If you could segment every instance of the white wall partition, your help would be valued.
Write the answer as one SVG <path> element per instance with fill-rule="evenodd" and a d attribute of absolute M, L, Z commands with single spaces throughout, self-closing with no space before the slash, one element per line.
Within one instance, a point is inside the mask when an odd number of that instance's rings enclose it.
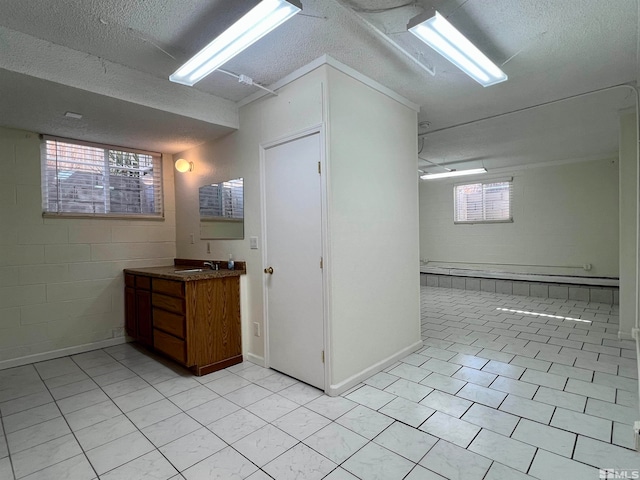
<path fill-rule="evenodd" d="M 620 205 L 620 257 L 619 261 L 620 269 L 620 332 L 623 338 L 631 339 L 631 329 L 635 326 L 636 304 L 637 300 L 636 269 L 638 260 L 636 239 L 637 235 L 638 209 L 637 205 L 638 185 L 638 171 L 636 151 L 637 129 L 635 112 L 621 115 L 620 120 L 620 149 L 619 153 L 620 167 L 620 193 L 619 197 Z"/>
<path fill-rule="evenodd" d="M 331 320 L 330 329 L 333 388 L 339 390 L 346 386 L 363 371 L 403 351 L 407 353 L 420 342 L 419 305 L 419 284 L 417 162 L 417 117 L 415 111 L 338 70 L 329 67 L 328 97 L 330 262 L 331 276 Z"/>
<path fill-rule="evenodd" d="M 240 107 L 240 130 L 220 140 L 176 155 L 194 162 L 195 171 L 176 180 L 178 238 L 177 247 L 179 257 L 225 259 L 231 252 L 237 260 L 246 260 L 248 268 L 246 286 L 243 293 L 243 346 L 248 358 L 259 363 L 264 361 L 264 336 L 255 336 L 256 329 L 264 332 L 264 279 L 261 244 L 257 250 L 250 249 L 250 236 L 262 239 L 259 146 L 321 124 L 326 128 L 326 193 L 328 202 L 325 269 L 327 292 L 325 319 L 328 335 L 325 340 L 329 365 L 328 392 L 336 395 L 420 345 L 418 263 L 416 111 L 407 101 L 326 56 L 280 84 L 277 97 L 264 97 Z M 206 183 L 237 177 L 245 178 L 245 240 L 198 240 L 197 187 Z M 190 233 L 196 234 L 194 244 L 190 243 Z M 208 242 L 212 253 L 205 253 Z"/>

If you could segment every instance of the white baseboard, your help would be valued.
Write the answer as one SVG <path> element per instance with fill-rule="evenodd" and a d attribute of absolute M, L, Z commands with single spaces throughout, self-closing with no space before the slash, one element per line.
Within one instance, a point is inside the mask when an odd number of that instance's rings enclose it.
<path fill-rule="evenodd" d="M 423 341 L 422 340 L 402 349 L 394 354 L 352 376 L 345 380 L 337 384 L 328 386 L 324 393 L 330 396 L 338 396 L 364 380 L 390 366 L 402 358 L 415 351 L 423 347 Z"/>
<path fill-rule="evenodd" d="M 629 333 L 620 331 L 618 331 L 618 338 L 621 340 L 634 340 L 633 336 Z"/>
<path fill-rule="evenodd" d="M 21 366 L 29 364 L 53 359 L 90 351 L 126 343 L 128 338 L 124 336 L 91 343 L 75 346 L 42 353 L 36 354 L 0 361 L 0 370 Z"/>
<path fill-rule="evenodd" d="M 245 359 L 250 362 L 260 366 L 262 367 L 266 367 L 264 357 L 255 355 L 251 353 L 246 353 L 244 356 Z"/>

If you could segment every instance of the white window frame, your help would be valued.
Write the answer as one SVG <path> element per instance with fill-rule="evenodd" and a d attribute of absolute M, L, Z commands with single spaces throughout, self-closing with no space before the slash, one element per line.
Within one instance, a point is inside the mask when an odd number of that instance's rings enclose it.
<path fill-rule="evenodd" d="M 481 181 L 460 183 L 454 184 L 453 193 L 453 214 L 454 224 L 468 225 L 471 224 L 483 224 L 506 223 L 513 223 L 513 180 L 512 176 L 507 178 L 500 178 Z M 482 199 L 483 217 L 486 217 L 486 208 L 487 208 L 484 189 L 485 185 L 499 184 L 498 183 L 509 183 L 509 214 L 508 218 L 500 219 L 465 220 L 457 219 L 458 209 L 457 188 L 470 185 L 482 185 Z"/>
<path fill-rule="evenodd" d="M 41 135 L 41 155 L 42 199 L 43 217 L 59 218 L 63 217 L 84 218 L 112 218 L 138 220 L 164 220 L 164 200 L 162 162 L 162 157 L 160 153 L 64 138 L 45 135 Z M 60 193 L 61 180 L 77 172 L 83 172 L 80 168 L 74 170 L 72 165 L 76 160 L 78 168 L 82 163 L 81 159 L 74 159 L 66 162 L 66 169 L 58 168 L 58 159 L 48 155 L 47 146 L 49 142 L 55 142 L 83 147 L 89 147 L 105 151 L 104 166 L 94 174 L 93 179 L 97 182 L 94 186 L 96 193 L 103 191 L 102 199 L 93 203 L 103 203 L 97 212 L 94 205 L 94 211 L 75 211 L 71 208 L 63 207 L 64 202 Z M 111 212 L 111 195 L 106 193 L 118 188 L 110 186 L 111 175 L 104 173 L 115 168 L 121 173 L 126 170 L 138 175 L 133 177 L 140 178 L 149 173 L 148 169 L 139 168 L 122 165 L 114 165 L 109 162 L 109 152 L 121 152 L 151 157 L 152 168 L 150 178 L 154 180 L 150 186 L 153 209 L 146 212 Z M 141 200 L 140 209 L 144 207 Z M 98 180 L 102 172 L 102 178 Z M 52 174 L 55 180 L 51 180 Z"/>

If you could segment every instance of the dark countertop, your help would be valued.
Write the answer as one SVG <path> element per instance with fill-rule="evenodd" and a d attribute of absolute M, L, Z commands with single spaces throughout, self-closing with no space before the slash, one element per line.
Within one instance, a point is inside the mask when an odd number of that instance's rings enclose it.
<path fill-rule="evenodd" d="M 214 270 L 207 270 L 200 272 L 180 273 L 176 273 L 176 270 L 188 270 L 198 268 L 202 268 L 197 266 L 175 265 L 168 266 L 133 268 L 124 269 L 124 273 L 147 276 L 185 282 L 206 279 L 211 279 L 235 276 L 246 274 L 246 269 L 238 269 L 230 270 L 226 269 Z"/>

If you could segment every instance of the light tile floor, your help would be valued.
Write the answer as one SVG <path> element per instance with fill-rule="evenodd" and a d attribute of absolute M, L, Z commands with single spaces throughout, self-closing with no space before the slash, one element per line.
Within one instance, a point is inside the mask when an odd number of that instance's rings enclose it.
<path fill-rule="evenodd" d="M 424 347 L 337 398 L 330 398 L 315 389 L 279 373 L 246 362 L 200 378 L 129 344 L 21 367 L 0 371 L 0 479 L 215 479 L 442 480 L 507 480 L 572 478 L 598 479 L 598 467 L 640 469 L 640 455 L 633 450 L 632 422 L 638 418 L 637 370 L 633 343 L 617 341 L 617 308 L 609 305 L 422 287 L 422 322 Z"/>

